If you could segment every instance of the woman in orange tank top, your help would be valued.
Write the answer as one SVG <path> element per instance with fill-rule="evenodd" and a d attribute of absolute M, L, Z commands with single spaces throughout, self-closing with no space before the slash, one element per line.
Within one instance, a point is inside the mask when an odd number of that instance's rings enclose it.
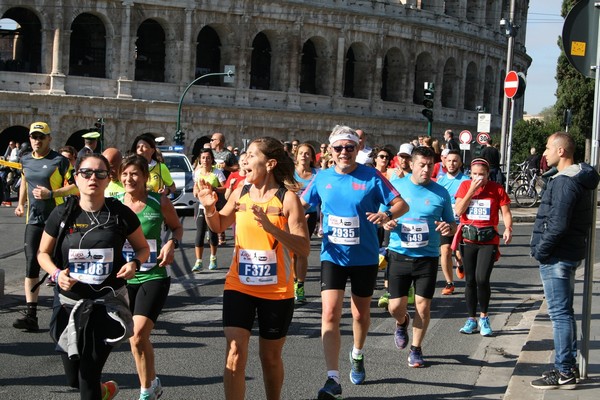
<path fill-rule="evenodd" d="M 246 171 L 246 185 L 240 186 L 231 194 L 227 203 L 220 211 L 216 210 L 217 197 L 209 183 L 199 181 L 197 195 L 205 209 L 205 219 L 213 232 L 222 232 L 235 221 L 236 225 L 234 256 L 226 279 L 223 300 L 223 323 L 227 346 L 227 356 L 224 374 L 225 399 L 245 399 L 245 369 L 252 326 L 257 314 L 260 336 L 259 349 L 267 400 L 275 400 L 280 398 L 284 375 L 282 352 L 289 325 L 293 316 L 294 300 L 293 274 L 290 263 L 290 253 L 308 257 L 310 249 L 308 230 L 303 208 L 295 192 L 300 188 L 294 177 L 294 161 L 285 153 L 282 143 L 277 139 L 265 137 L 254 140 L 248 148 L 243 167 Z"/>

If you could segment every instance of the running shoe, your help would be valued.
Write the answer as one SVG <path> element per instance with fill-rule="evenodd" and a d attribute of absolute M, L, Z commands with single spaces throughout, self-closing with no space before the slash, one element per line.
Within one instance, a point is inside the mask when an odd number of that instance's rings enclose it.
<path fill-rule="evenodd" d="M 37 331 L 39 330 L 38 319 L 37 317 L 30 316 L 26 314 L 22 317 L 17 319 L 13 322 L 13 328 L 29 331 Z"/>
<path fill-rule="evenodd" d="M 566 374 L 561 373 L 557 370 L 553 370 L 547 375 L 535 380 L 531 382 L 531 386 L 537 389 L 547 390 L 550 389 L 566 389 L 570 390 L 576 388 L 576 379 L 574 374 L 570 371 Z"/>
<path fill-rule="evenodd" d="M 157 400 L 157 398 L 155 394 L 153 393 L 140 393 L 139 399 L 137 400 Z"/>
<path fill-rule="evenodd" d="M 407 329 L 410 321 L 410 317 L 408 313 L 406 313 L 405 321 L 400 325 L 396 324 L 396 328 L 394 336 L 395 346 L 399 349 L 405 349 L 409 341 L 409 335 Z"/>
<path fill-rule="evenodd" d="M 349 356 L 351 365 L 351 369 L 349 375 L 351 382 L 356 385 L 362 384 L 366 378 L 366 374 L 364 366 L 364 355 L 361 355 L 359 359 L 354 358 L 351 350 Z"/>
<path fill-rule="evenodd" d="M 119 391 L 119 388 L 117 383 L 116 382 L 111 380 L 104 383 L 102 383 L 102 400 L 110 400 L 114 398 Z"/>
<path fill-rule="evenodd" d="M 574 365 L 576 366 L 571 367 L 571 371 L 575 377 L 576 381 L 576 383 L 579 383 L 580 381 L 580 372 L 578 366 Z M 541 377 L 545 377 L 553 373 L 556 370 L 550 370 L 542 373 Z"/>
<path fill-rule="evenodd" d="M 387 310 L 389 303 L 390 292 L 386 292 L 379 298 L 378 302 L 378 306 L 379 308 L 383 308 Z"/>
<path fill-rule="evenodd" d="M 455 289 L 455 285 L 452 283 L 450 282 L 446 284 L 446 285 L 442 290 L 442 295 L 451 295 L 453 294 Z"/>
<path fill-rule="evenodd" d="M 465 323 L 465 324 L 459 331 L 460 333 L 467 334 L 471 334 L 477 331 L 477 327 L 478 327 L 476 320 L 471 318 L 468 318 Z"/>
<path fill-rule="evenodd" d="M 456 268 L 456 275 L 458 279 L 464 279 L 465 275 L 464 273 L 464 269 L 463 265 L 458 265 Z"/>
<path fill-rule="evenodd" d="M 203 268 L 203 261 L 199 259 L 197 259 L 192 269 L 192 272 L 197 273 L 201 272 Z"/>
<path fill-rule="evenodd" d="M 419 348 L 419 350 L 411 350 L 408 357 L 408 366 L 414 368 L 420 368 L 425 366 L 425 363 L 423 357 L 422 352 Z"/>
<path fill-rule="evenodd" d="M 341 385 L 332 378 L 328 378 L 323 388 L 320 389 L 318 393 L 318 400 L 341 400 L 342 390 Z"/>
<path fill-rule="evenodd" d="M 479 330 L 481 335 L 487 337 L 489 337 L 493 335 L 493 331 L 490 324 L 489 319 L 487 316 L 485 317 L 481 317 L 479 321 Z"/>
<path fill-rule="evenodd" d="M 413 285 L 411 285 L 408 292 L 408 303 L 409 305 L 413 305 L 415 302 L 415 289 Z"/>
<path fill-rule="evenodd" d="M 217 257 L 212 255 L 210 257 L 209 270 L 213 270 L 217 269 Z"/>
<path fill-rule="evenodd" d="M 297 304 L 306 302 L 305 294 L 305 290 L 304 286 L 299 286 L 297 285 L 299 284 L 295 283 L 295 303 Z"/>
<path fill-rule="evenodd" d="M 157 376 L 156 378 L 155 384 L 153 387 L 153 392 L 157 399 L 161 397 L 163 393 L 163 389 L 159 378 Z"/>

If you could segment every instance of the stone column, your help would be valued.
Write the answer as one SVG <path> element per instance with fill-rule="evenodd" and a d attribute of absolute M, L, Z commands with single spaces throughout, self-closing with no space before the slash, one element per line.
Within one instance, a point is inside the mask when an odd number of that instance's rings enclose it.
<path fill-rule="evenodd" d="M 180 81 L 184 83 L 193 81 L 195 74 L 190 71 L 195 71 L 195 64 L 196 60 L 191 58 L 191 48 L 192 40 L 191 35 L 192 26 L 193 8 L 185 8 L 185 17 L 184 34 L 182 48 L 182 60 Z M 196 43 L 196 39 L 192 42 Z"/>
<path fill-rule="evenodd" d="M 334 81 L 333 94 L 333 109 L 337 111 L 343 111 L 344 107 L 342 99 L 343 95 L 345 58 L 345 29 L 341 29 L 338 36 L 337 55 L 335 61 Z"/>
<path fill-rule="evenodd" d="M 288 102 L 287 107 L 293 109 L 300 109 L 299 88 L 299 65 L 301 61 L 301 47 L 300 40 L 301 42 L 303 21 L 299 20 L 294 25 L 294 31 L 289 40 L 290 42 L 288 47 L 289 51 L 288 53 L 289 61 L 289 75 L 287 92 Z"/>
<path fill-rule="evenodd" d="M 133 58 L 130 50 L 131 46 L 131 8 L 133 4 L 133 0 L 126 0 L 122 1 L 123 9 L 121 24 L 121 45 L 119 61 L 118 80 L 118 89 L 117 98 L 131 98 L 131 85 L 132 81 L 130 75 L 130 68 Z"/>
<path fill-rule="evenodd" d="M 62 42 L 63 38 L 62 31 L 63 20 L 62 7 L 62 1 L 58 1 L 56 5 L 56 13 L 54 21 L 55 26 L 52 49 L 52 67 L 50 77 L 50 87 L 49 94 L 64 94 L 66 93 L 64 89 L 66 77 L 63 72 L 63 49 Z"/>

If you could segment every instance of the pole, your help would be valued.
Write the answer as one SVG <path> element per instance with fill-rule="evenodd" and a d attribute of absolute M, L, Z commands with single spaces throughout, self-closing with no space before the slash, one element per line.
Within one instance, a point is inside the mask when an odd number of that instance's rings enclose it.
<path fill-rule="evenodd" d="M 430 121 L 428 121 L 428 137 L 431 137 L 432 131 L 432 122 Z"/>
<path fill-rule="evenodd" d="M 220 73 L 211 73 L 203 75 L 195 79 L 190 83 L 188 85 L 181 95 L 178 106 L 178 112 L 176 130 L 176 135 L 181 132 L 180 128 L 182 104 L 185 96 L 189 90 L 194 84 L 202 79 L 213 76 L 226 76 L 230 77 L 234 75 L 234 73 L 231 69 L 226 72 Z"/>
<path fill-rule="evenodd" d="M 587 251 L 587 255 L 584 268 L 584 279 L 582 311 L 581 346 L 579 363 L 581 376 L 583 378 L 587 378 L 590 344 L 590 335 L 592 312 L 592 305 L 593 283 L 595 251 L 596 230 L 595 225 L 597 213 L 597 190 L 592 190 L 592 222 L 590 230 Z M 591 166 L 600 171 L 599 160 L 600 118 L 600 42 L 598 40 L 596 57 L 595 76 L 594 111 L 593 117 L 592 144 L 591 155 L 590 160 Z M 596 1 L 594 5 L 598 20 L 600 26 L 600 14 L 597 12 L 600 7 L 600 2 Z M 598 35 L 600 41 L 600 29 Z"/>
<path fill-rule="evenodd" d="M 512 70 L 514 46 L 514 37 L 516 33 L 512 25 L 515 17 L 515 0 L 511 0 L 510 4 L 509 19 L 507 23 L 509 35 L 508 36 L 506 68 L 506 73 Z M 503 163 L 505 159 L 507 146 L 506 140 L 508 117 L 509 100 L 504 94 L 503 102 L 502 117 L 500 154 L 501 158 L 500 162 Z M 508 163 L 506 163 L 507 175 L 508 178 Z"/>
<path fill-rule="evenodd" d="M 514 98 L 511 98 L 509 103 L 510 111 L 509 131 L 509 135 L 507 143 L 507 150 L 506 173 L 507 173 L 505 185 L 505 189 L 508 194 L 509 189 L 509 185 L 511 154 L 512 138 L 513 130 L 514 108 Z"/>

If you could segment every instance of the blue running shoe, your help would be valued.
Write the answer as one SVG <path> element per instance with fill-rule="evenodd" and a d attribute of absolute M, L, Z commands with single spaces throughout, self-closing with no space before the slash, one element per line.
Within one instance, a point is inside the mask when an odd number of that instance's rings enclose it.
<path fill-rule="evenodd" d="M 320 389 L 318 393 L 318 400 L 341 400 L 342 390 L 341 385 L 331 378 L 328 378 L 323 388 Z"/>
<path fill-rule="evenodd" d="M 418 350 L 411 350 L 408 357 L 408 366 L 414 368 L 420 368 L 425 366 L 425 363 L 422 355 L 422 351 L 420 349 Z"/>
<path fill-rule="evenodd" d="M 477 331 L 477 323 L 475 319 L 468 318 L 464 325 L 459 331 L 460 333 L 467 334 L 471 334 Z"/>
<path fill-rule="evenodd" d="M 489 337 L 493 335 L 493 332 L 490 325 L 489 318 L 487 317 L 481 317 L 479 321 L 479 326 L 480 334 L 485 337 Z"/>
<path fill-rule="evenodd" d="M 409 341 L 409 335 L 407 329 L 410 321 L 410 317 L 408 313 L 406 313 L 405 322 L 401 325 L 396 324 L 396 328 L 394 336 L 395 344 L 398 349 L 405 349 Z"/>
<path fill-rule="evenodd" d="M 352 357 L 352 352 L 351 350 L 349 356 L 351 364 L 351 370 L 349 376 L 352 383 L 356 385 L 362 384 L 366 378 L 366 374 L 364 366 L 364 355 L 361 355 L 359 360 Z"/>

